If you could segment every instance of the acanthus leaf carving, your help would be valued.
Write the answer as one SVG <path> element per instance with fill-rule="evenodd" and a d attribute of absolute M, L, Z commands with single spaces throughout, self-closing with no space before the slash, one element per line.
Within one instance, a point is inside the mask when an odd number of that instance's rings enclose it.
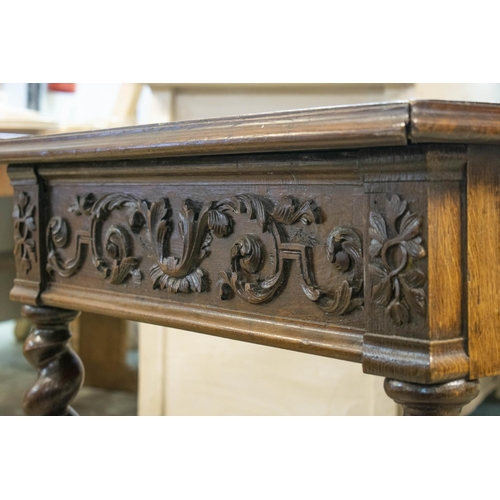
<path fill-rule="evenodd" d="M 201 292 L 207 289 L 206 276 L 198 266 L 199 262 L 208 254 L 211 241 L 210 230 L 218 237 L 223 237 L 230 233 L 232 226 L 232 221 L 223 213 L 216 211 L 213 201 L 201 206 L 188 198 L 184 203 L 179 214 L 179 231 L 183 244 L 183 252 L 180 258 L 168 254 L 168 243 L 171 231 L 171 225 L 168 219 L 170 212 L 167 200 L 153 203 L 149 206 L 147 202 L 142 202 L 141 205 L 145 211 L 144 215 L 147 221 L 151 240 L 154 241 L 154 247 L 156 252 L 157 264 L 151 268 L 150 275 L 153 281 L 153 287 L 163 289 L 175 293 L 188 293 L 192 291 Z"/>
<path fill-rule="evenodd" d="M 64 277 L 69 277 L 75 274 L 80 268 L 86 256 L 84 246 L 90 246 L 92 254 L 92 261 L 97 270 L 113 284 L 122 283 L 128 276 L 133 276 L 133 282 L 137 284 L 141 276 L 138 267 L 140 259 L 131 256 L 132 250 L 131 241 L 126 229 L 121 226 L 112 226 L 107 230 L 103 243 L 102 232 L 103 224 L 113 210 L 125 207 L 130 211 L 136 209 L 136 200 L 133 196 L 121 194 L 109 194 L 96 201 L 95 196 L 91 193 L 84 196 L 77 196 L 76 200 L 68 210 L 76 215 L 88 214 L 91 218 L 91 226 L 90 231 L 81 231 L 76 233 L 76 252 L 74 258 L 64 261 L 60 255 L 58 249 L 67 246 L 69 230 L 66 221 L 59 216 L 52 217 L 47 228 L 47 240 L 48 254 L 47 271 L 55 272 Z M 128 220 L 138 222 L 129 216 Z"/>
<path fill-rule="evenodd" d="M 313 200 L 307 200 L 300 204 L 292 196 L 285 196 L 274 208 L 271 217 L 277 222 L 289 225 L 299 221 L 305 224 L 320 223 L 320 212 L 316 204 Z"/>
<path fill-rule="evenodd" d="M 371 238 L 369 253 L 372 260 L 368 267 L 372 283 L 371 293 L 373 302 L 379 306 L 384 307 L 386 313 L 397 327 L 409 323 L 411 313 L 425 316 L 426 296 L 424 288 L 426 281 L 426 276 L 421 270 L 413 266 L 413 261 L 423 258 L 426 254 L 420 234 L 423 217 L 419 214 L 412 213 L 408 208 L 408 203 L 397 195 L 393 195 L 390 199 L 386 199 L 385 210 L 385 218 L 380 212 L 370 211 L 370 225 L 369 234 Z"/>
<path fill-rule="evenodd" d="M 333 265 L 336 270 L 342 273 L 345 278 L 342 282 L 340 286 L 328 292 L 321 292 L 316 300 L 319 307 L 325 312 L 338 315 L 347 313 L 362 305 L 363 301 L 362 293 L 363 289 L 363 268 L 362 237 L 352 226 L 340 226 L 331 231 L 327 239 L 326 246 L 326 254 L 328 259 Z"/>
<path fill-rule="evenodd" d="M 343 279 L 322 290 L 315 281 L 312 255 L 319 242 L 313 235 L 295 233 L 291 242 L 285 228 L 299 223 L 306 225 L 321 223 L 321 211 L 313 200 L 299 201 L 289 196 L 284 197 L 277 203 L 265 196 L 248 193 L 202 204 L 190 199 L 185 200 L 178 214 L 178 231 L 182 244 L 182 253 L 178 256 L 172 254 L 169 247 L 172 234 L 172 212 L 168 198 L 162 198 L 153 202 L 125 194 L 110 194 L 97 199 L 91 194 L 79 196 L 72 206 L 75 215 L 89 214 L 91 221 L 90 230 L 76 232 L 76 253 L 72 259 L 64 261 L 58 251 L 68 244 L 69 228 L 63 218 L 55 216 L 51 219 L 47 234 L 49 253 L 48 269 L 66 277 L 73 275 L 81 266 L 85 257 L 85 247 L 91 247 L 93 265 L 111 284 L 119 284 L 131 277 L 133 284 L 139 284 L 142 277 L 139 267 L 141 260 L 133 255 L 133 241 L 144 229 L 148 243 L 140 236 L 141 245 L 150 247 L 156 261 L 149 270 L 153 288 L 175 293 L 203 292 L 208 289 L 207 276 L 200 267 L 201 261 L 208 257 L 213 237 L 224 238 L 234 231 L 233 214 L 245 214 L 250 221 L 255 221 L 261 232 L 271 235 L 274 249 L 270 252 L 270 275 L 262 275 L 265 250 L 261 239 L 255 234 L 246 234 L 237 239 L 230 250 L 231 269 L 219 274 L 219 295 L 226 301 L 235 295 L 252 304 L 261 304 L 276 297 L 288 279 L 291 261 L 298 261 L 304 294 L 326 313 L 339 315 L 346 313 L 362 305 L 362 243 L 358 232 L 349 226 L 337 227 L 328 236 L 325 249 L 326 257 Z M 113 210 L 124 210 L 128 228 L 118 224 L 111 224 L 103 236 L 104 223 Z M 93 203 L 89 209 L 90 199 Z"/>
<path fill-rule="evenodd" d="M 339 286 L 324 291 L 316 284 L 312 267 L 312 246 L 306 243 L 288 242 L 282 226 L 295 224 L 300 221 L 304 224 L 321 223 L 320 211 L 314 201 L 309 200 L 300 204 L 291 197 L 284 198 L 276 206 L 266 205 L 258 198 L 254 200 L 246 194 L 244 205 L 251 219 L 255 213 L 259 213 L 261 230 L 271 233 L 274 239 L 277 256 L 270 276 L 263 280 L 259 275 L 263 252 L 260 240 L 254 235 L 247 235 L 236 242 L 231 250 L 231 271 L 220 272 L 219 295 L 224 300 L 228 300 L 234 293 L 247 302 L 254 304 L 267 302 L 277 294 L 286 282 L 290 261 L 298 260 L 302 281 L 301 287 L 307 298 L 315 303 L 326 313 L 338 315 L 348 312 L 362 305 L 362 237 L 351 227 L 340 227 L 333 230 L 328 237 L 326 247 L 327 257 L 342 274 L 352 270 L 351 279 L 342 281 Z M 260 263 L 249 268 L 248 262 Z M 255 210 L 255 204 L 259 207 L 260 211 Z"/>

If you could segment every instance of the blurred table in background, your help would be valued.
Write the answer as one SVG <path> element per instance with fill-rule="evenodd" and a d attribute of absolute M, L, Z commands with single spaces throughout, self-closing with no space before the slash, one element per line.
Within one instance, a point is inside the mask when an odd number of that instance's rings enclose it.
<path fill-rule="evenodd" d="M 12 197 L 13 191 L 7 175 L 7 165 L 0 164 L 0 321 L 20 318 L 20 306 L 9 300 L 9 292 L 15 276 L 15 270 L 13 254 L 13 242 L 11 236 L 13 232 L 12 223 Z M 14 135 L 29 135 L 45 133 L 58 130 L 55 123 L 45 119 L 36 111 L 8 106 L 3 98 L 0 98 L 0 139 L 12 137 Z"/>
<path fill-rule="evenodd" d="M 73 328 L 76 334 L 72 345 L 86 364 L 86 385 L 111 390 L 137 391 L 137 363 L 127 363 L 127 354 L 137 349 L 137 326 L 124 320 L 93 314 L 83 313 L 74 323 Z M 23 341 L 28 334 L 32 324 L 21 318 L 21 305 L 8 299 L 15 276 L 14 250 L 12 237 L 13 231 L 12 217 L 13 201 L 13 191 L 7 173 L 7 165 L 0 163 L 0 321 L 16 320 L 16 337 Z M 55 122 L 45 119 L 36 111 L 8 106 L 0 98 L 0 140 L 19 135 L 43 135 L 61 132 L 60 126 Z M 125 86 L 124 90 L 127 98 L 129 86 Z M 84 129 L 92 127 L 83 126 L 73 128 Z"/>

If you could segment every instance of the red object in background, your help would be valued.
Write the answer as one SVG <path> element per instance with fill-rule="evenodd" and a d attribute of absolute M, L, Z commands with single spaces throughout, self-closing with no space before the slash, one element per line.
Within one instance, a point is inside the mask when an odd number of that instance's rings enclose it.
<path fill-rule="evenodd" d="M 48 86 L 48 90 L 52 91 L 69 92 L 75 92 L 76 90 L 76 83 L 49 83 Z"/>

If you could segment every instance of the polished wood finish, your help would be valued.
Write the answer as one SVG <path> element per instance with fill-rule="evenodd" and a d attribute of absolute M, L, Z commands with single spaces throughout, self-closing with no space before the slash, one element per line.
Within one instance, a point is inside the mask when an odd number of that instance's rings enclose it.
<path fill-rule="evenodd" d="M 414 143 L 424 143 L 428 142 L 437 143 L 493 144 L 500 144 L 500 107 L 496 104 L 465 102 L 433 101 L 414 101 L 411 107 L 411 118 L 409 126 L 409 140 Z"/>
<path fill-rule="evenodd" d="M 441 384 L 425 385 L 411 383 L 388 379 L 384 380 L 384 388 L 389 397 L 398 403 L 402 405 L 405 416 L 458 416 L 464 406 L 474 399 L 479 393 L 479 385 L 478 381 L 468 381 L 460 379 Z"/>
<path fill-rule="evenodd" d="M 495 146 L 480 147 L 474 146 L 469 149 L 467 187 L 468 221 L 467 230 L 468 250 L 467 254 L 469 274 L 468 281 L 468 322 L 470 370 L 471 377 L 476 378 L 496 375 L 500 369 L 500 343 L 497 338 L 500 327 L 499 301 L 500 291 L 500 148 Z"/>
<path fill-rule="evenodd" d="M 26 415 L 49 416 L 72 416 L 77 415 L 73 408 L 69 405 L 75 398 L 83 383 L 84 371 L 81 361 L 68 345 L 71 334 L 68 324 L 75 319 L 79 312 L 55 308 L 24 305 L 22 311 L 23 315 L 34 324 L 31 332 L 24 344 L 23 353 L 31 365 L 38 370 L 38 377 L 35 383 L 25 396 L 23 408 Z"/>
<path fill-rule="evenodd" d="M 369 225 L 365 234 L 365 254 L 369 256 L 365 261 L 365 287 L 373 292 L 365 296 L 366 326 L 363 345 L 363 370 L 368 373 L 414 382 L 431 384 L 468 376 L 468 362 L 463 331 L 463 270 L 465 266 L 462 235 L 465 215 L 462 210 L 463 185 L 467 151 L 461 147 L 412 146 L 405 148 L 365 152 L 360 165 L 369 202 L 367 218 Z M 386 246 L 389 253 L 385 259 L 383 255 Z"/>
<path fill-rule="evenodd" d="M 408 143 L 457 143 L 500 144 L 500 112 L 496 104 L 437 101 L 403 101 L 401 102 L 318 108 L 311 110 L 286 111 L 242 116 L 110 129 L 105 131 L 96 131 L 4 140 L 1 145 L 1 162 L 14 163 L 92 160 L 109 160 L 143 158 L 157 158 L 222 154 L 344 149 L 404 145 Z"/>
<path fill-rule="evenodd" d="M 278 152 L 406 144 L 406 126 L 409 114 L 408 102 L 383 104 L 334 107 L 251 115 L 112 129 L 107 131 L 96 131 L 73 134 L 63 134 L 38 138 L 6 140 L 1 143 L 2 162 L 38 162 L 123 159 L 244 153 Z"/>
<path fill-rule="evenodd" d="M 408 414 L 455 414 L 475 394 L 477 377 L 500 373 L 496 296 L 499 235 L 497 145 L 500 141 L 500 105 L 425 101 L 304 110 L 6 141 L 0 144 L 0 161 L 10 163 L 9 172 L 14 188 L 14 231 L 17 273 L 11 299 L 33 305 L 82 310 L 362 363 L 363 371 L 385 377 L 387 393 L 405 406 Z"/>

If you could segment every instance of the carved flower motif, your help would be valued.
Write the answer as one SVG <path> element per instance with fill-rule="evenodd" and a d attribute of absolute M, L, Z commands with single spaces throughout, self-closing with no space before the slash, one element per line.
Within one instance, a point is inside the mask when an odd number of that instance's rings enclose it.
<path fill-rule="evenodd" d="M 18 202 L 14 206 L 13 214 L 14 222 L 14 254 L 18 262 L 21 273 L 27 274 L 31 268 L 31 263 L 37 261 L 36 252 L 36 244 L 33 238 L 33 232 L 36 228 L 34 216 L 35 212 L 35 205 L 29 203 L 29 196 L 24 192 L 20 192 L 18 198 Z"/>
<path fill-rule="evenodd" d="M 425 293 L 423 288 L 427 279 L 422 271 L 412 267 L 413 261 L 424 257 L 425 253 L 420 235 L 421 226 L 423 219 L 421 215 L 412 213 L 407 210 L 407 201 L 401 201 L 397 195 L 393 195 L 390 200 L 386 200 L 385 217 L 379 212 L 370 212 L 370 227 L 369 232 L 371 239 L 369 251 L 371 257 L 378 262 L 369 265 L 372 282 L 372 297 L 374 302 L 383 307 L 396 325 L 400 326 L 410 321 L 410 310 L 420 315 L 425 315 Z"/>

